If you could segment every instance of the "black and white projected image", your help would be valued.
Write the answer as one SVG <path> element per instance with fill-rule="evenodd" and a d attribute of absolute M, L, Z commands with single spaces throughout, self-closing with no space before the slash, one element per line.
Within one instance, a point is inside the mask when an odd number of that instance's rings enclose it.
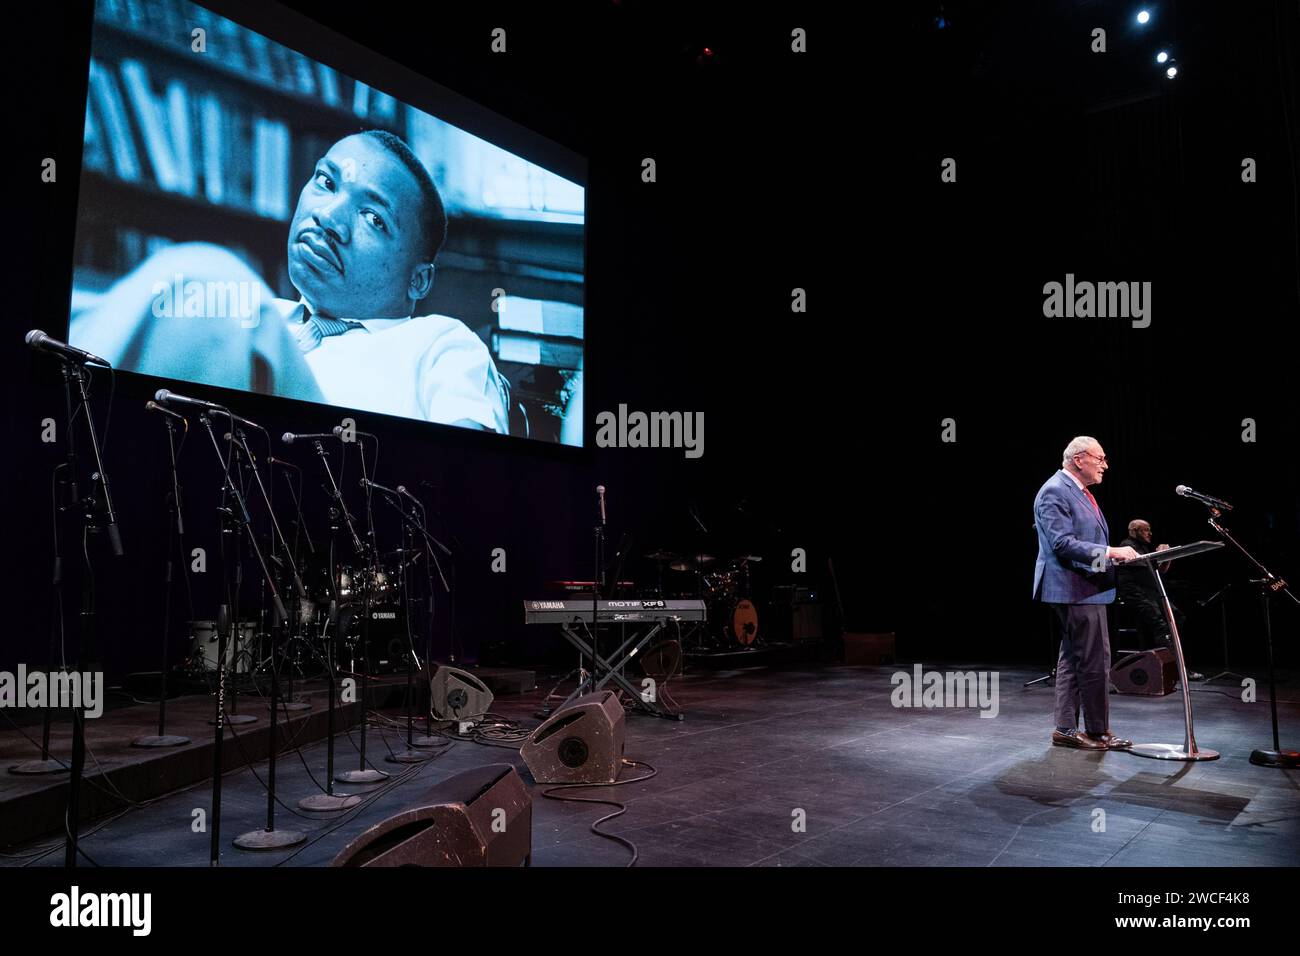
<path fill-rule="evenodd" d="M 585 187 L 383 92 L 381 59 L 370 82 L 353 78 L 186 0 L 98 1 L 95 7 L 68 339 L 125 371 L 572 445 L 582 445 Z"/>

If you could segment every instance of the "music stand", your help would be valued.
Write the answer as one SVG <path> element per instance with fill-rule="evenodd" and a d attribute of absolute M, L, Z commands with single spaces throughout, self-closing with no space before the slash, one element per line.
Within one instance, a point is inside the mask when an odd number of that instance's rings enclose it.
<path fill-rule="evenodd" d="M 1198 749 L 1194 736 L 1192 711 L 1188 681 L 1181 643 L 1172 608 L 1157 565 L 1223 547 L 1223 542 L 1201 541 L 1162 550 L 1149 552 L 1126 564 L 1143 563 L 1150 567 L 1159 589 L 1162 604 L 1172 638 L 1182 692 L 1185 721 L 1185 739 L 1183 745 L 1151 743 L 1131 745 L 1129 752 L 1139 756 L 1168 760 L 1189 761 L 1212 760 L 1220 756 L 1219 751 Z"/>

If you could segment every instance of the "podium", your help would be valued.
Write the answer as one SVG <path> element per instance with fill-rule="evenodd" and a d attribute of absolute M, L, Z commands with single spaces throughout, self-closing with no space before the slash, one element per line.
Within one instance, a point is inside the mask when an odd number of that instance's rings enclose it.
<path fill-rule="evenodd" d="M 1181 761 L 1215 760 L 1220 756 L 1217 751 L 1198 748 L 1194 737 L 1193 716 L 1186 669 L 1180 639 L 1171 605 L 1160 574 L 1159 565 L 1192 555 L 1224 547 L 1222 542 L 1200 541 L 1142 555 L 1124 565 L 1144 564 L 1149 566 L 1157 584 L 1165 616 L 1172 638 L 1182 692 L 1185 720 L 1185 737 L 1183 745 L 1152 743 L 1134 744 L 1128 751 L 1133 754 L 1150 758 Z"/>

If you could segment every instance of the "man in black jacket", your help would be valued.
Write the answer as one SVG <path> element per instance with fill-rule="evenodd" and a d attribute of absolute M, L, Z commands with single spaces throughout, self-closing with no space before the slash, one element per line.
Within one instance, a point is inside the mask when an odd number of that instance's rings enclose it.
<path fill-rule="evenodd" d="M 1117 565 L 1117 595 L 1126 607 L 1131 607 L 1144 644 L 1162 644 L 1172 650 L 1172 637 L 1165 615 L 1160 592 L 1151 569 L 1143 565 Z M 1122 546 L 1131 547 L 1140 554 L 1169 549 L 1167 544 L 1154 545 L 1150 523 L 1142 519 L 1134 519 L 1128 523 L 1129 536 L 1122 542 Z M 1175 622 L 1181 636 L 1184 631 L 1185 617 L 1171 601 Z M 1203 680 L 1205 675 L 1189 670 L 1188 680 Z M 1162 575 L 1172 562 L 1159 565 Z"/>

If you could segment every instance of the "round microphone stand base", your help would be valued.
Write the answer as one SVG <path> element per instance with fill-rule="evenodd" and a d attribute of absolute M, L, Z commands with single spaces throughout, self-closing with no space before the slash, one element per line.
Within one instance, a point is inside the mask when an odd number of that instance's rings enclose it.
<path fill-rule="evenodd" d="M 311 705 L 307 702 L 298 700 L 281 702 L 280 707 L 281 711 L 286 712 L 299 712 L 311 709 Z M 268 703 L 268 710 L 271 708 Z"/>
<path fill-rule="evenodd" d="M 131 747 L 154 748 L 180 746 L 191 742 L 190 738 L 177 735 L 150 735 L 134 739 L 131 743 Z"/>
<path fill-rule="evenodd" d="M 233 840 L 233 844 L 237 847 L 248 850 L 264 850 L 277 849 L 296 845 L 306 841 L 306 835 L 299 831 L 275 829 L 271 830 L 259 829 L 240 835 Z"/>
<path fill-rule="evenodd" d="M 257 716 L 246 714 L 228 714 L 225 718 L 225 723 L 232 725 L 242 725 L 258 721 Z M 218 722 L 214 719 L 208 721 L 209 725 L 214 725 Z"/>
<path fill-rule="evenodd" d="M 24 775 L 35 775 L 68 772 L 70 768 L 64 763 L 51 758 L 47 759 L 29 761 L 9 767 L 9 773 Z"/>
<path fill-rule="evenodd" d="M 386 758 L 387 761 L 397 763 L 408 764 L 419 763 L 431 759 L 434 755 L 430 753 L 422 752 L 414 750 L 406 750 L 389 754 Z"/>
<path fill-rule="evenodd" d="M 362 800 L 361 796 L 340 794 L 326 794 L 322 793 L 303 798 L 298 803 L 299 809 L 318 812 L 325 812 L 349 809 L 360 804 Z"/>
<path fill-rule="evenodd" d="M 1135 744 L 1126 751 L 1135 755 L 1157 759 L 1183 761 L 1202 761 L 1218 759 L 1220 755 L 1218 751 L 1202 749 L 1197 749 L 1190 753 L 1185 750 L 1182 745 L 1164 744 Z"/>
<path fill-rule="evenodd" d="M 1300 752 L 1288 750 L 1253 750 L 1250 756 L 1250 762 L 1258 766 L 1293 769 L 1300 767 Z"/>
<path fill-rule="evenodd" d="M 389 774 L 374 769 L 366 770 L 351 770 L 338 773 L 334 778 L 336 782 L 356 784 L 376 783 L 388 779 Z"/>

